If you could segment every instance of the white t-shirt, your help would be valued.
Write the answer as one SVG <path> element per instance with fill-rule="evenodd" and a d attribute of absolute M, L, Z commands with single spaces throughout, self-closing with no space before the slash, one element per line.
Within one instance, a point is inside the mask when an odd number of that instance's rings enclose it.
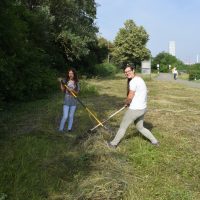
<path fill-rule="evenodd" d="M 147 106 L 147 89 L 146 85 L 144 81 L 141 77 L 135 76 L 129 83 L 129 90 L 134 91 L 135 93 L 134 97 L 133 98 L 129 107 L 131 109 L 136 110 L 145 109 Z"/>
<path fill-rule="evenodd" d="M 176 69 L 172 72 L 175 74 L 178 74 L 178 71 Z"/>

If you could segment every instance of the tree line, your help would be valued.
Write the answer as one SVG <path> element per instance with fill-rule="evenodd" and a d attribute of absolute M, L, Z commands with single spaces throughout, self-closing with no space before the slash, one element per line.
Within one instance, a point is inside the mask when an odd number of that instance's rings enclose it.
<path fill-rule="evenodd" d="M 102 55 L 98 56 L 103 50 L 99 48 L 96 33 L 99 31 L 94 22 L 96 15 L 96 4 L 94 0 L 81 1 L 69 0 L 1 0 L 0 3 L 0 86 L 0 102 L 10 102 L 38 98 L 50 93 L 56 86 L 55 82 L 57 74 L 65 72 L 67 66 L 77 67 L 78 66 L 86 71 L 94 63 L 101 63 L 102 59 Z"/>
<path fill-rule="evenodd" d="M 182 66 L 182 63 L 174 58 L 162 54 L 153 59 L 149 50 L 146 45 L 150 37 L 143 26 L 137 26 L 133 20 L 129 19 L 125 21 L 124 27 L 120 28 L 113 42 L 99 36 L 98 28 L 95 22 L 96 19 L 97 5 L 94 0 L 34 0 L 1 0 L 0 3 L 0 95 L 0 103 L 5 102 L 25 101 L 43 97 L 54 92 L 57 87 L 56 79 L 58 75 L 64 76 L 66 71 L 67 67 L 73 67 L 77 69 L 80 74 L 91 76 L 91 75 L 100 76 L 110 75 L 116 72 L 120 67 L 130 63 L 139 67 L 143 60 L 149 59 L 153 60 L 152 66 L 156 70 L 156 65 L 159 61 L 162 70 L 166 72 L 166 66 L 171 62 Z"/>
<path fill-rule="evenodd" d="M 148 39 L 148 35 L 142 27 L 137 27 L 135 23 L 131 20 L 125 21 L 125 27 L 120 30 L 114 42 L 111 42 L 102 37 L 98 37 L 98 28 L 95 23 L 97 5 L 94 0 L 58 0 L 2 0 L 0 3 L 0 93 L 0 102 L 11 102 L 29 100 L 42 97 L 52 92 L 56 86 L 55 81 L 58 74 L 65 73 L 67 67 L 71 66 L 77 68 L 80 73 L 88 75 L 95 74 L 110 74 L 117 69 L 111 64 L 106 66 L 102 63 L 107 62 L 111 62 L 118 66 L 128 62 L 134 62 L 138 63 L 141 59 L 150 55 L 148 50 L 144 47 Z M 127 44 L 122 41 L 126 38 Z M 110 56 L 110 61 L 107 60 L 107 56 Z"/>

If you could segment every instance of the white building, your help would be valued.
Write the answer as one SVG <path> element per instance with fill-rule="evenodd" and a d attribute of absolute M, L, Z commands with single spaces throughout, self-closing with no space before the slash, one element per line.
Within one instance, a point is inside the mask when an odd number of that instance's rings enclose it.
<path fill-rule="evenodd" d="M 174 57 L 176 54 L 176 46 L 175 41 L 169 41 L 169 54 L 173 55 Z"/>

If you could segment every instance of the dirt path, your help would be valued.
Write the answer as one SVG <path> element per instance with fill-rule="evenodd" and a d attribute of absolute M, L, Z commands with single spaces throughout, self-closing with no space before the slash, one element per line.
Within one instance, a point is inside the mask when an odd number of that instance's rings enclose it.
<path fill-rule="evenodd" d="M 183 84 L 189 86 L 189 87 L 200 88 L 200 83 L 196 83 L 192 81 L 182 80 L 178 78 L 179 79 L 175 80 L 173 79 L 173 75 L 168 73 L 160 73 L 158 77 L 156 78 L 155 79 L 155 80 L 164 81 L 169 81 L 171 82 Z"/>

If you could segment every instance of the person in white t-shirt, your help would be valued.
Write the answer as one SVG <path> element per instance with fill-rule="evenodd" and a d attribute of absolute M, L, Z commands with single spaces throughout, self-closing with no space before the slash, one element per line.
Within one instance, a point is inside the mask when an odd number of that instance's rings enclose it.
<path fill-rule="evenodd" d="M 178 74 L 178 72 L 175 66 L 172 71 L 174 78 L 174 80 L 177 80 Z"/>
<path fill-rule="evenodd" d="M 150 131 L 143 126 L 144 116 L 146 111 L 147 105 L 147 88 L 145 83 L 143 79 L 135 74 L 135 70 L 132 66 L 128 65 L 127 65 L 124 70 L 125 75 L 128 81 L 127 83 L 128 85 L 128 90 L 125 105 L 127 105 L 128 109 L 125 114 L 120 125 L 120 127 L 114 139 L 110 142 L 108 142 L 108 146 L 112 148 L 118 147 L 117 146 L 125 134 L 126 131 L 129 125 L 130 125 L 133 121 L 138 131 L 148 139 L 150 140 L 151 144 L 156 145 L 158 146 L 159 144 L 157 140 Z"/>

